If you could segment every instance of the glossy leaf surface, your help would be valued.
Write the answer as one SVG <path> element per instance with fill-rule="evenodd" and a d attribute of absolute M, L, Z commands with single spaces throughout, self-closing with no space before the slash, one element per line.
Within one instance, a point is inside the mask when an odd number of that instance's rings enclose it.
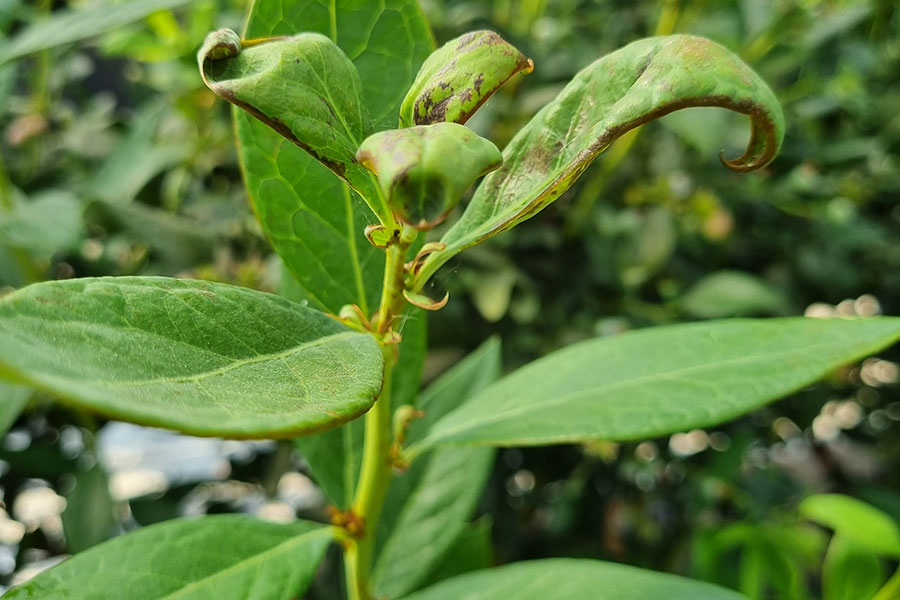
<path fill-rule="evenodd" d="M 846 319 L 791 318 L 760 320 L 727 320 L 653 328 L 581 342 L 555 352 L 510 374 L 434 425 L 423 445 L 450 443 L 502 445 L 536 445 L 593 440 L 637 440 L 721 423 L 812 383 L 835 368 L 887 347 L 900 339 L 900 318 Z"/>
<path fill-rule="evenodd" d="M 732 169 L 746 171 L 763 167 L 773 159 L 780 147 L 784 132 L 782 111 L 771 89 L 740 59 L 724 48 L 706 39 L 683 34 L 639 40 L 596 61 L 583 70 L 515 136 L 503 152 L 503 166 L 484 179 L 461 219 L 440 239 L 448 246 L 445 250 L 432 254 L 421 273 L 421 284 L 442 264 L 462 250 L 510 228 L 534 215 L 566 191 L 598 154 L 627 131 L 681 108 L 700 106 L 717 106 L 747 114 L 751 120 L 751 138 L 744 156 L 724 162 Z"/>
<path fill-rule="evenodd" d="M 0 303 L 0 373 L 12 379 L 56 394 L 80 406 L 117 418 L 202 435 L 245 437 L 284 437 L 332 427 L 366 412 L 380 388 L 383 367 L 380 349 L 372 336 L 354 332 L 320 312 L 271 295 L 223 284 L 162 278 L 99 278 L 40 283 L 8 295 Z"/>
<path fill-rule="evenodd" d="M 4 44 L 0 42 L 0 64 L 32 53 L 96 36 L 141 19 L 157 11 L 171 9 L 188 3 L 188 0 L 144 0 L 121 3 L 101 2 L 91 4 L 89 9 L 60 11 L 43 21 L 35 23 Z"/>
<path fill-rule="evenodd" d="M 401 106 L 400 113 L 401 126 L 425 125 L 440 122 L 465 123 L 480 106 L 517 72 L 530 73 L 534 65 L 524 55 L 494 32 L 483 30 L 470 32 L 448 42 L 429 56 L 424 63 Z"/>
<path fill-rule="evenodd" d="M 80 598 L 95 600 L 154 600 L 158 599 L 203 600 L 214 598 L 218 600 L 279 600 L 301 596 L 314 575 L 332 537 L 330 528 L 303 521 L 286 524 L 277 524 L 234 515 L 219 515 L 190 520 L 180 519 L 148 527 L 109 541 L 65 561 L 6 594 L 8 599 L 40 598 L 44 600 L 58 600 Z"/>
<path fill-rule="evenodd" d="M 672 575 L 606 562 L 572 559 L 550 559 L 516 563 L 499 568 L 475 572 L 451 579 L 406 597 L 407 600 L 508 600 L 512 598 L 531 598 L 545 600 L 645 600 L 654 599 L 679 600 L 746 600 L 744 596 L 717 586 Z"/>
<path fill-rule="evenodd" d="M 800 514 L 810 520 L 833 529 L 840 535 L 847 538 L 862 548 L 881 556 L 900 557 L 900 526 L 889 515 L 866 503 L 851 497 L 838 494 L 821 494 L 808 497 L 800 504 Z"/>
<path fill-rule="evenodd" d="M 371 136 L 364 141 L 357 153 L 357 160 L 377 176 L 379 186 L 394 216 L 399 220 L 420 229 L 430 229 L 442 221 L 459 202 L 465 192 L 477 178 L 498 167 L 502 160 L 500 152 L 492 142 L 479 136 L 464 126 L 454 123 L 436 123 L 431 125 L 384 131 Z"/>
<path fill-rule="evenodd" d="M 396 476 L 388 495 L 388 512 L 393 506 L 402 507 L 396 516 L 387 518 L 383 528 L 390 533 L 377 559 L 373 575 L 373 584 L 377 597 L 399 597 L 414 590 L 424 582 L 429 573 L 441 565 L 447 554 L 462 534 L 482 493 L 494 459 L 494 450 L 487 448 L 438 448 L 424 459 L 424 468 L 415 465 L 408 473 Z M 500 376 L 500 345 L 494 338 L 445 373 L 424 391 L 417 406 L 427 414 L 433 413 L 433 419 L 465 402 Z M 412 483 L 408 495 L 401 493 L 406 483 Z"/>
<path fill-rule="evenodd" d="M 371 246 L 363 235 L 365 227 L 376 220 L 361 198 L 329 170 L 311 156 L 242 110 L 235 113 L 240 159 L 248 192 L 263 230 L 312 305 L 336 314 L 344 304 L 357 304 L 368 314 L 377 309 L 385 253 Z M 415 0 L 388 0 L 379 3 L 338 0 L 330 4 L 312 0 L 257 0 L 252 7 L 244 37 L 291 36 L 303 31 L 325 34 L 345 52 L 357 69 L 369 117 L 377 130 L 393 125 L 403 96 L 433 44 L 424 15 Z"/>

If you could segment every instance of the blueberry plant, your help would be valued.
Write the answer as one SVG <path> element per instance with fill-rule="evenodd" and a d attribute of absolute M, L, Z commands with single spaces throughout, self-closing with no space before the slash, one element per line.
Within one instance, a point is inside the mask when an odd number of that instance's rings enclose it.
<path fill-rule="evenodd" d="M 705 38 L 677 35 L 639 40 L 588 65 L 500 151 L 464 124 L 505 81 L 534 67 L 529 59 L 494 32 L 476 30 L 435 49 L 428 26 L 415 0 L 380 2 L 257 0 L 243 36 L 227 30 L 211 33 L 198 55 L 201 75 L 212 92 L 234 104 L 239 153 L 252 206 L 285 268 L 283 297 L 215 283 L 152 277 L 82 279 L 34 284 L 0 300 L 0 374 L 12 389 L 41 389 L 72 405 L 118 419 L 206 436 L 295 439 L 331 506 L 331 522 L 272 523 L 234 514 L 175 520 L 137 530 L 77 555 L 10 592 L 13 598 L 156 598 L 287 599 L 302 596 L 332 543 L 342 549 L 346 594 L 351 600 L 394 599 L 739 599 L 736 592 L 679 577 L 590 559 L 550 559 L 477 570 L 489 529 L 469 521 L 498 447 L 641 439 L 721 423 L 814 382 L 836 368 L 900 340 L 900 318 L 724 320 L 655 328 L 577 343 L 500 378 L 498 341 L 490 340 L 421 393 L 419 383 L 425 349 L 425 313 L 447 303 L 428 283 L 450 258 L 527 220 L 563 194 L 599 153 L 628 131 L 680 108 L 714 106 L 748 115 L 751 139 L 743 156 L 722 162 L 733 171 L 759 170 L 775 158 L 784 134 L 783 117 L 774 93 L 730 51 Z M 448 219 L 474 182 L 485 174 L 461 215 L 438 238 L 427 233 Z"/>

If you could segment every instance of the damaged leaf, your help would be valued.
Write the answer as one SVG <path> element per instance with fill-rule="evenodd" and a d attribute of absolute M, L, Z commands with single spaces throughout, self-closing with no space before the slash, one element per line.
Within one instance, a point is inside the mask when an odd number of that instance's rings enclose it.
<path fill-rule="evenodd" d="M 316 33 L 304 33 L 290 37 L 242 41 L 234 31 L 220 30 L 210 34 L 198 54 L 198 62 L 205 83 L 214 93 L 248 112 L 306 151 L 340 177 L 344 179 L 368 201 L 376 198 L 370 176 L 354 162 L 355 150 L 372 128 L 362 99 L 362 85 L 356 68 L 346 54 L 326 36 Z"/>
<path fill-rule="evenodd" d="M 531 73 L 534 64 L 514 47 L 494 32 L 484 30 L 467 33 L 450 41 L 430 55 L 423 65 L 401 106 L 400 121 L 402 127 L 443 122 L 465 123 L 477 109 L 517 72 Z"/>
<path fill-rule="evenodd" d="M 751 136 L 745 153 L 736 159 L 723 161 L 726 166 L 736 171 L 748 171 L 765 167 L 777 153 L 784 135 L 783 115 L 775 95 L 754 71 L 728 50 L 706 39 L 683 34 L 639 40 L 594 62 L 583 70 L 521 130 L 504 150 L 502 167 L 484 179 L 462 218 L 441 238 L 448 248 L 430 255 L 416 282 L 418 290 L 438 268 L 454 255 L 531 217 L 566 191 L 598 154 L 625 132 L 681 108 L 704 106 L 721 107 L 748 115 L 751 121 Z"/>
<path fill-rule="evenodd" d="M 492 142 L 479 136 L 464 126 L 454 123 L 437 123 L 432 125 L 385 131 L 372 135 L 364 141 L 357 154 L 357 160 L 365 167 L 377 175 L 378 184 L 395 217 L 401 221 L 422 230 L 430 229 L 442 221 L 460 200 L 463 194 L 478 177 L 498 167 L 502 159 L 501 153 Z"/>

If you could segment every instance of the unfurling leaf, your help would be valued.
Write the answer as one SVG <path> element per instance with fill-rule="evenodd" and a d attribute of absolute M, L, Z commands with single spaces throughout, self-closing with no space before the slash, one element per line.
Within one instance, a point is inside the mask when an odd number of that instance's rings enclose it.
<path fill-rule="evenodd" d="M 440 122 L 465 123 L 477 109 L 517 72 L 531 73 L 534 64 L 514 47 L 493 31 L 473 31 L 465 34 L 448 42 L 429 56 L 423 65 L 401 106 L 400 117 L 401 126 L 424 125 Z"/>
<path fill-rule="evenodd" d="M 141 424 L 166 427 L 192 434 L 246 438 L 288 437 L 334 427 L 370 409 L 382 384 L 383 358 L 374 337 L 353 331 L 323 313 L 276 296 L 233 286 L 206 282 L 150 277 L 122 277 L 42 282 L 5 296 L 0 303 L 0 377 L 56 394 L 80 407 Z"/>
<path fill-rule="evenodd" d="M 437 123 L 432 125 L 385 131 L 372 135 L 363 142 L 357 154 L 357 160 L 376 175 L 383 194 L 396 218 L 421 230 L 430 229 L 442 221 L 460 200 L 463 194 L 478 177 L 498 167 L 502 159 L 500 152 L 492 142 L 480 137 L 464 126 L 454 123 Z"/>
<path fill-rule="evenodd" d="M 370 202 L 375 199 L 370 176 L 354 162 L 355 150 L 372 128 L 362 99 L 362 85 L 356 67 L 342 50 L 328 38 L 318 33 L 304 33 L 290 37 L 241 41 L 237 34 L 228 29 L 210 33 L 198 55 L 198 63 L 205 83 L 214 93 L 248 112 L 306 151 L 348 183 Z M 377 212 L 378 206 L 373 201 L 372 208 Z"/>
<path fill-rule="evenodd" d="M 758 169 L 771 162 L 780 147 L 784 132 L 783 115 L 775 95 L 754 71 L 728 50 L 706 39 L 687 35 L 676 35 L 639 40 L 594 62 L 583 70 L 515 136 L 503 152 L 503 165 L 484 180 L 461 218 L 441 239 L 448 247 L 431 255 L 417 277 L 416 285 L 419 289 L 436 270 L 454 255 L 533 216 L 566 191 L 600 152 L 629 130 L 682 108 L 704 106 L 720 107 L 747 114 L 751 121 L 751 136 L 746 152 L 739 158 L 723 161 L 729 168 L 740 171 Z"/>

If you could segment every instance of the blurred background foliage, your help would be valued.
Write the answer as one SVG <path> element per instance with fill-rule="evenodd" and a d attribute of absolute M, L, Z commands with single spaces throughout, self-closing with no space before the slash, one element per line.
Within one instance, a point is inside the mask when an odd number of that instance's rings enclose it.
<path fill-rule="evenodd" d="M 496 30 L 536 62 L 534 74 L 514 78 L 468 124 L 501 146 L 582 67 L 633 39 L 681 31 L 708 36 L 739 54 L 770 82 L 784 106 L 788 128 L 781 156 L 761 174 L 738 175 L 720 166 L 716 154 L 737 155 L 747 140 L 746 118 L 715 109 L 684 110 L 630 134 L 607 150 L 565 196 L 526 224 L 465 253 L 439 273 L 433 285 L 452 294 L 450 304 L 430 318 L 429 380 L 492 334 L 502 336 L 506 369 L 583 338 L 679 321 L 738 316 L 900 314 L 900 10 L 893 0 L 671 0 L 659 2 L 560 0 L 422 0 L 439 43 L 478 27 Z M 247 6 L 241 0 L 55 1 L 0 0 L 0 295 L 37 280 L 104 275 L 158 274 L 204 278 L 276 291 L 281 270 L 248 207 L 234 150 L 229 109 L 202 87 L 193 56 L 208 30 L 240 27 Z M 472 532 L 492 530 L 491 563 L 549 556 L 591 556 L 689 575 L 741 590 L 752 598 L 817 599 L 828 532 L 798 516 L 798 503 L 813 492 L 837 491 L 861 498 L 900 521 L 900 374 L 896 349 L 835 374 L 830 380 L 722 427 L 638 443 L 502 450 Z M 239 510 L 279 518 L 324 516 L 323 501 L 288 445 L 200 440 L 95 420 L 4 384 L 0 402 L 30 403 L 0 443 L 0 584 L 7 585 L 118 532 L 183 514 Z M 310 596 L 335 597 L 326 574 Z"/>

